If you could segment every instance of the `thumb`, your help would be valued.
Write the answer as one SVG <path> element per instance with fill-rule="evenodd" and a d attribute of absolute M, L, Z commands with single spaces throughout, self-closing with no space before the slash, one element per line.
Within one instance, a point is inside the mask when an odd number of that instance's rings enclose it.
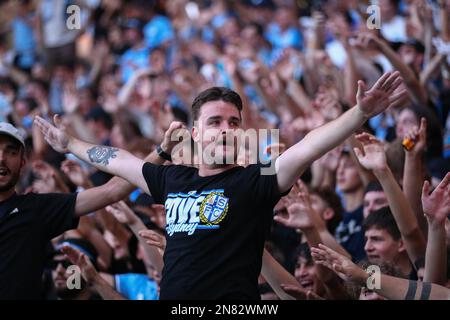
<path fill-rule="evenodd" d="M 419 129 L 419 133 L 422 135 L 426 133 L 427 127 L 427 122 L 426 118 L 422 117 L 421 120 Z"/>
<path fill-rule="evenodd" d="M 286 225 L 287 223 L 287 219 L 283 217 L 276 215 L 275 217 L 274 215 L 274 219 L 273 217 L 274 221 L 275 221 L 283 225 Z"/>
<path fill-rule="evenodd" d="M 422 198 L 424 198 L 428 197 L 430 189 L 430 185 L 429 181 L 425 180 L 423 185 L 422 192 Z"/>
<path fill-rule="evenodd" d="M 362 98 L 364 95 L 364 93 L 366 89 L 366 85 L 364 81 L 360 80 L 359 80 L 357 84 L 358 84 L 357 96 L 358 98 Z"/>
<path fill-rule="evenodd" d="M 355 147 L 356 148 L 353 148 L 355 154 L 359 162 L 364 156 L 361 150 L 360 149 Z"/>
<path fill-rule="evenodd" d="M 63 130 L 65 129 L 63 124 L 62 121 L 61 116 L 59 114 L 55 114 L 53 118 L 53 121 L 55 125 L 58 129 L 62 129 Z"/>
<path fill-rule="evenodd" d="M 335 263 L 333 265 L 333 269 L 337 272 L 344 273 L 344 267 L 343 269 L 342 265 Z"/>

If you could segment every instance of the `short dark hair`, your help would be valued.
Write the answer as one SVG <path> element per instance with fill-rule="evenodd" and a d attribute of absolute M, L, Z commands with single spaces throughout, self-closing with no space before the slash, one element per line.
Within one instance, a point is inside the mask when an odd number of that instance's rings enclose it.
<path fill-rule="evenodd" d="M 114 124 L 112 116 L 101 107 L 97 106 L 98 107 L 95 107 L 86 115 L 85 120 L 92 120 L 96 122 L 100 121 L 101 122 L 103 123 L 106 128 L 110 130 L 113 128 Z"/>
<path fill-rule="evenodd" d="M 212 87 L 205 90 L 200 93 L 194 100 L 192 104 L 192 118 L 194 121 L 197 120 L 200 114 L 201 106 L 206 103 L 212 101 L 222 101 L 227 102 L 232 104 L 241 112 L 243 107 L 241 98 L 238 93 L 228 88 L 224 87 Z"/>
<path fill-rule="evenodd" d="M 312 189 L 310 194 L 315 194 L 319 196 L 326 204 L 330 208 L 334 211 L 334 215 L 332 219 L 327 222 L 327 228 L 330 233 L 334 234 L 334 232 L 337 227 L 342 219 L 342 215 L 343 209 L 341 201 L 339 197 L 335 191 L 329 188 L 324 188 L 322 189 Z"/>
<path fill-rule="evenodd" d="M 397 241 L 401 239 L 401 234 L 399 230 L 396 222 L 389 207 L 387 206 L 377 210 L 372 213 L 366 218 L 364 219 L 363 224 L 364 229 L 367 230 L 371 228 L 385 230 L 391 235 L 393 239 Z"/>
<path fill-rule="evenodd" d="M 378 181 L 372 181 L 370 182 L 369 182 L 365 189 L 365 194 L 369 192 L 384 192 L 384 191 L 381 185 Z"/>
<path fill-rule="evenodd" d="M 305 243 L 301 243 L 295 248 L 294 253 L 292 256 L 292 259 L 294 266 L 296 265 L 299 258 L 301 258 L 305 259 L 307 264 L 313 263 L 314 262 L 312 257 L 311 255 L 311 251 L 309 246 L 308 243 L 304 242 Z"/>

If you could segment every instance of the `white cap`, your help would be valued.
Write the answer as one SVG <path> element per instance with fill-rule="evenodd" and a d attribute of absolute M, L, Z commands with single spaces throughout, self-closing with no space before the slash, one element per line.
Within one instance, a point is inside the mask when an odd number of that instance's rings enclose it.
<path fill-rule="evenodd" d="M 9 123 L 4 122 L 0 122 L 0 135 L 3 134 L 4 134 L 8 135 L 16 140 L 25 148 L 25 142 L 23 137 L 20 131 L 12 125 Z"/>

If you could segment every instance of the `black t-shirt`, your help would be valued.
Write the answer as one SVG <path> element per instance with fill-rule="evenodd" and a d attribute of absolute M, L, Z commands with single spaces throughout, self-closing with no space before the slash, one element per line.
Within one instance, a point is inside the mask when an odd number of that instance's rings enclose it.
<path fill-rule="evenodd" d="M 335 237 L 338 243 L 342 245 L 351 255 L 354 261 L 360 261 L 366 257 L 365 246 L 365 232 L 363 229 L 362 225 L 364 218 L 362 205 L 355 210 L 351 212 L 342 212 L 342 220 L 338 226 L 335 231 Z"/>
<path fill-rule="evenodd" d="M 160 299 L 260 299 L 257 280 L 261 269 L 264 241 L 268 234 L 273 215 L 273 208 L 282 195 L 279 193 L 276 175 L 261 175 L 261 165 L 251 165 L 247 168 L 236 167 L 216 175 L 204 177 L 200 177 L 196 168 L 175 165 L 161 166 L 145 163 L 143 167 L 143 174 L 152 195 L 156 203 L 165 204 L 167 227 L 167 244 L 164 256 L 164 264 L 160 292 Z"/>
<path fill-rule="evenodd" d="M 79 220 L 74 214 L 76 199 L 77 194 L 38 194 L 31 193 L 24 195 L 16 195 L 1 203 L 0 205 L 0 300 L 9 299 L 43 299 L 42 280 L 46 254 L 46 246 L 51 239 L 70 229 L 76 228 Z"/>

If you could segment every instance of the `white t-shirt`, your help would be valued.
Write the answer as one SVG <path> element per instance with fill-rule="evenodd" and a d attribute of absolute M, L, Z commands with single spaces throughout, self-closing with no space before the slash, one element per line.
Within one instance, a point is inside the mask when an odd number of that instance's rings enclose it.
<path fill-rule="evenodd" d="M 391 42 L 404 42 L 407 40 L 406 29 L 406 23 L 404 18 L 399 16 L 395 16 L 391 21 L 387 22 L 383 22 L 381 28 L 381 33 L 385 39 Z"/>
<path fill-rule="evenodd" d="M 63 46 L 68 44 L 74 41 L 88 18 L 87 14 L 91 8 L 92 9 L 99 5 L 99 0 L 79 0 L 75 1 L 61 0 L 42 0 L 39 7 L 39 13 L 42 19 L 43 31 L 43 36 L 44 46 L 48 48 Z M 80 18 L 77 18 L 80 23 L 80 28 L 69 28 L 67 22 L 72 22 L 76 20 L 73 15 L 80 14 Z M 66 11 L 68 6 L 73 4 L 78 6 L 79 11 Z"/>

